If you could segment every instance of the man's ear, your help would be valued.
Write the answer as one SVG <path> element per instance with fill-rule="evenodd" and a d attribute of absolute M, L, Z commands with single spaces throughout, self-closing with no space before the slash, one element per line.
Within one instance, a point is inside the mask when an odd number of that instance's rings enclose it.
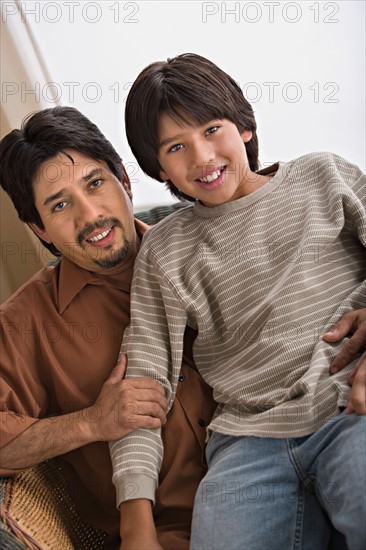
<path fill-rule="evenodd" d="M 249 142 L 252 138 L 253 133 L 252 132 L 251 130 L 244 130 L 241 134 L 242 138 L 244 142 L 245 143 Z"/>
<path fill-rule="evenodd" d="M 37 224 L 33 223 L 29 223 L 27 224 L 34 233 L 40 238 L 47 243 L 51 245 L 52 241 L 48 235 L 47 231 L 43 229 L 40 228 Z"/>
<path fill-rule="evenodd" d="M 122 185 L 127 194 L 132 201 L 132 193 L 130 180 L 126 170 L 123 164 L 124 163 L 121 163 L 122 171 Z"/>

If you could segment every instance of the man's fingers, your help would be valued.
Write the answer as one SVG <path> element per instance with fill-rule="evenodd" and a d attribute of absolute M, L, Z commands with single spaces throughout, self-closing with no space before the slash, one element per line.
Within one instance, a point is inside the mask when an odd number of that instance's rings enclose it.
<path fill-rule="evenodd" d="M 330 370 L 331 373 L 334 374 L 342 369 L 350 363 L 355 357 L 359 353 L 363 350 L 364 346 L 364 337 L 360 331 L 358 331 L 346 342 L 345 342 L 340 351 L 334 359 L 331 365 Z"/>
<path fill-rule="evenodd" d="M 325 333 L 323 335 L 323 340 L 331 342 L 337 342 L 352 331 L 354 323 L 354 312 L 350 312 L 346 314 Z"/>
<path fill-rule="evenodd" d="M 348 381 L 352 380 L 352 386 L 349 397 L 349 402 L 346 411 L 348 413 L 354 412 L 360 415 L 366 415 L 366 352 L 364 352 L 350 376 Z"/>
<path fill-rule="evenodd" d="M 130 378 L 129 377 L 128 382 L 132 385 L 130 386 L 136 389 L 150 389 L 158 392 L 165 397 L 165 391 L 163 386 L 156 380 L 151 378 L 145 377 L 139 377 L 137 378 Z"/>
<path fill-rule="evenodd" d="M 131 431 L 139 427 L 152 428 L 160 427 L 166 420 L 166 408 L 155 402 L 142 402 L 130 402 L 119 409 L 118 420 L 119 424 L 124 426 L 126 428 L 130 428 Z"/>

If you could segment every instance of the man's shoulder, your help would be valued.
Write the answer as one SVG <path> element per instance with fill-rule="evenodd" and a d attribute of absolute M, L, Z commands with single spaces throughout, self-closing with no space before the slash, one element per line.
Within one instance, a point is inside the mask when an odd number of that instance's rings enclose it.
<path fill-rule="evenodd" d="M 14 311 L 27 310 L 31 312 L 32 308 L 36 307 L 40 299 L 51 298 L 55 293 L 59 269 L 58 265 L 54 266 L 47 266 L 40 270 L 10 296 L 0 307 L 1 313 L 4 314 Z"/>

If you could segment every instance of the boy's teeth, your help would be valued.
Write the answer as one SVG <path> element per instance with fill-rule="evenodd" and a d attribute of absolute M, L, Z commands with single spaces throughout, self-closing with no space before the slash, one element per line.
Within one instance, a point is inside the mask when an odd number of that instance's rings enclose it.
<path fill-rule="evenodd" d="M 86 239 L 90 242 L 96 242 L 101 240 L 107 236 L 110 233 L 111 229 L 111 228 L 103 232 L 98 235 L 95 236 L 88 239 Z"/>
<path fill-rule="evenodd" d="M 220 175 L 220 170 L 216 170 L 218 171 L 213 172 L 205 177 L 201 178 L 200 182 L 201 181 L 205 183 L 209 183 L 213 181 L 219 177 Z"/>

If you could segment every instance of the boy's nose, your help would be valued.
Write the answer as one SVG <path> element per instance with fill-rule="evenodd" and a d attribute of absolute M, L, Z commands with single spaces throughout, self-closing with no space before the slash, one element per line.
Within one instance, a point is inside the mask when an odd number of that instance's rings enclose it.
<path fill-rule="evenodd" d="M 206 166 L 214 162 L 215 154 L 211 144 L 208 141 L 204 140 L 193 144 L 192 149 L 192 162 L 195 167 L 199 167 Z"/>

